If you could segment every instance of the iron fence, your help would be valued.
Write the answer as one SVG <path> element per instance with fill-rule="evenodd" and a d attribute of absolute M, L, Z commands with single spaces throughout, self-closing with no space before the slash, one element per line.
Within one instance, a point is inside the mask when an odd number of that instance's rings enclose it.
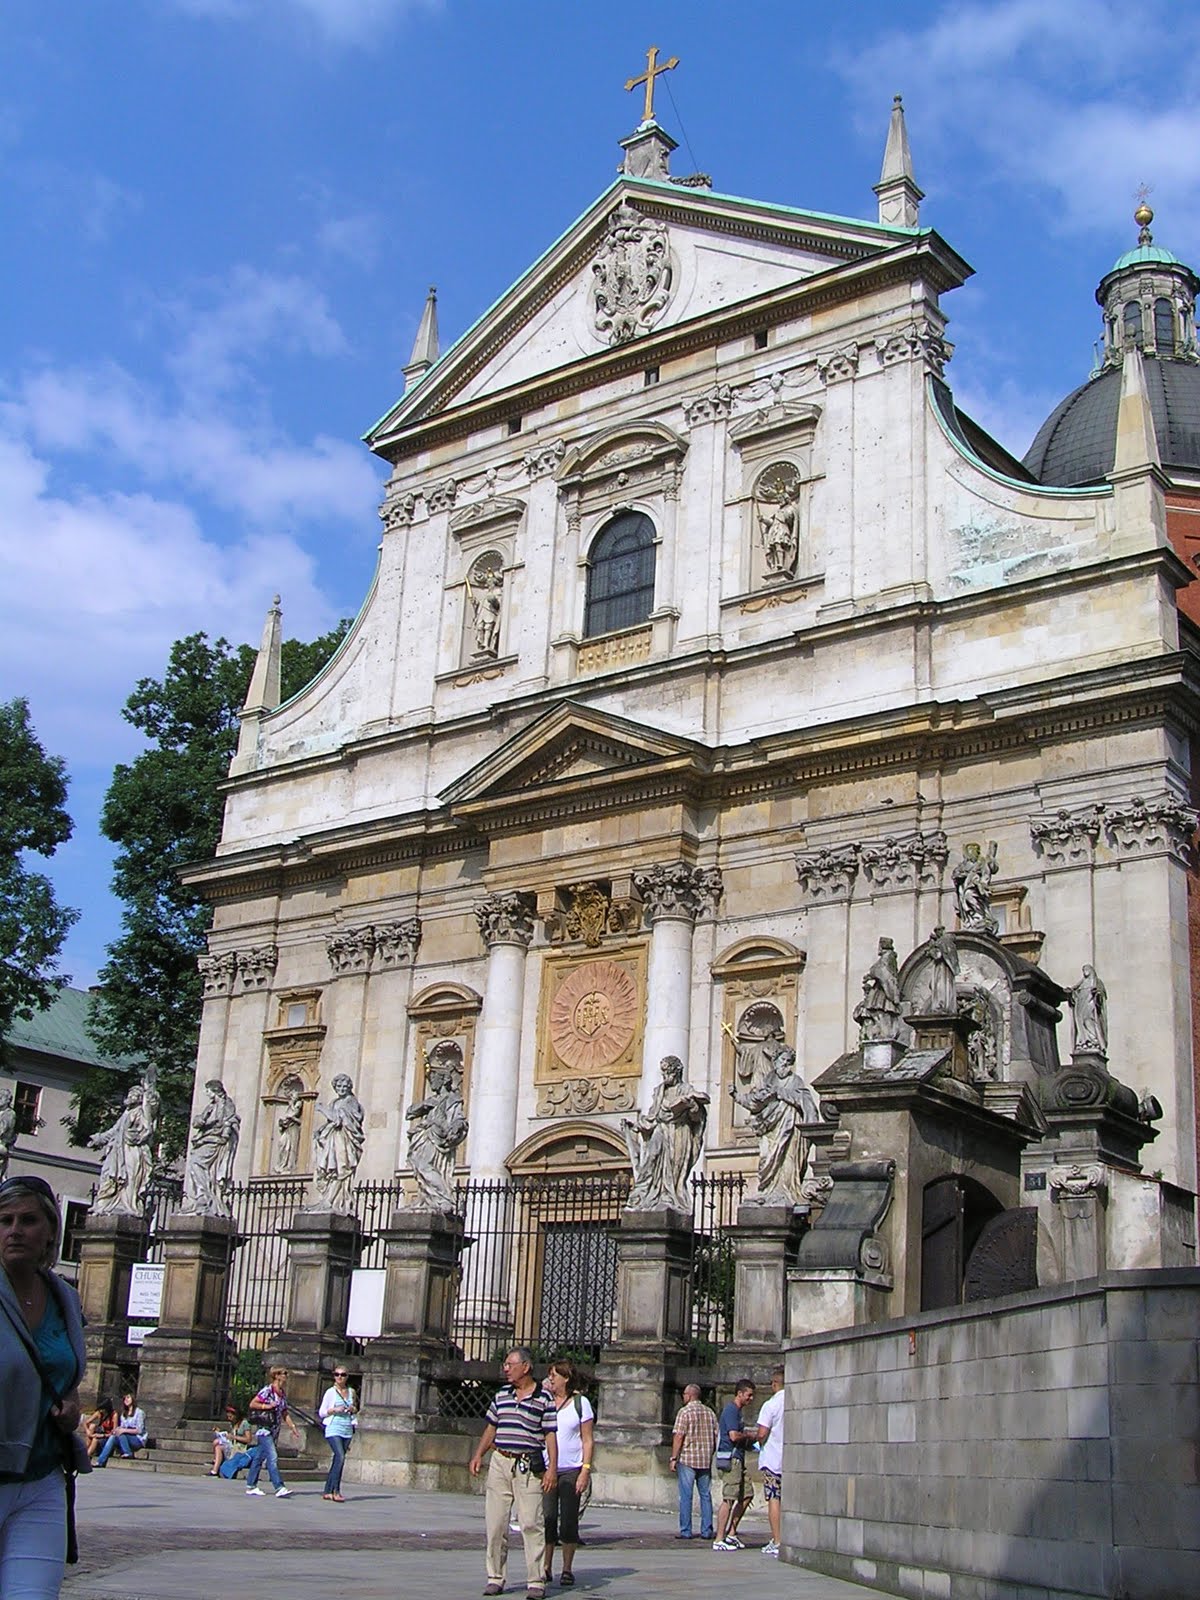
<path fill-rule="evenodd" d="M 394 1179 L 359 1183 L 354 1189 L 355 1212 L 361 1229 L 361 1250 L 359 1266 L 363 1268 L 383 1268 L 385 1264 L 385 1242 L 381 1235 L 396 1207 L 403 1201 L 403 1187 L 400 1181 Z"/>
<path fill-rule="evenodd" d="M 143 1211 L 148 1227 L 145 1261 L 156 1263 L 163 1261 L 166 1227 L 171 1217 L 180 1209 L 183 1193 L 182 1179 L 176 1176 L 160 1175 L 151 1180 L 143 1198 Z"/>
<path fill-rule="evenodd" d="M 689 1300 L 690 1358 L 700 1366 L 713 1362 L 719 1349 L 733 1337 L 737 1211 L 746 1190 L 746 1177 L 740 1173 L 727 1173 L 693 1178 L 693 1230 Z"/>
<path fill-rule="evenodd" d="M 286 1324 L 288 1279 L 288 1245 L 283 1233 L 304 1201 L 307 1184 L 306 1179 L 276 1178 L 232 1184 L 229 1195 L 236 1231 L 227 1278 L 222 1328 L 225 1337 L 218 1355 L 218 1398 L 222 1402 L 234 1384 L 234 1364 L 247 1352 L 264 1351 Z"/>

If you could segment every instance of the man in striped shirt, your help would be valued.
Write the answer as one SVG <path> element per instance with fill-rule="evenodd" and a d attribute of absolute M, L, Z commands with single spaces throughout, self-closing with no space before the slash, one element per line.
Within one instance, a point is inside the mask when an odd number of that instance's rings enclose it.
<path fill-rule="evenodd" d="M 509 1516 L 514 1505 L 522 1532 L 527 1569 L 526 1600 L 544 1600 L 545 1539 L 542 1495 L 554 1489 L 557 1477 L 557 1409 L 554 1401 L 532 1377 L 532 1353 L 524 1347 L 511 1349 L 502 1364 L 507 1382 L 495 1395 L 486 1415 L 486 1426 L 468 1466 L 472 1476 L 478 1476 L 485 1454 L 491 1449 L 486 1488 L 487 1576 L 484 1596 L 500 1595 L 505 1587 Z"/>

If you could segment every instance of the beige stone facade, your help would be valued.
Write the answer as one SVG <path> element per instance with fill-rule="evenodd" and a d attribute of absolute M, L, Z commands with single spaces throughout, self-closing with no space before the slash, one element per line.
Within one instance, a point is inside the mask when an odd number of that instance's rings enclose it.
<path fill-rule="evenodd" d="M 711 1100 L 705 1166 L 752 1170 L 754 1151 L 730 1098 L 741 1052 L 778 1027 L 810 1080 L 857 1040 L 851 1013 L 882 934 L 903 953 L 955 916 L 950 872 L 967 842 L 997 842 L 993 905 L 1008 943 L 1070 985 L 1093 963 L 1109 987 L 1111 1072 L 1159 1099 L 1165 1112 L 1149 1164 L 1188 1189 L 1196 1171 L 1188 928 L 1189 740 L 1197 703 L 1174 596 L 1189 576 L 1166 539 L 1161 475 L 1129 440 L 1110 482 L 1088 490 L 1043 488 L 956 410 L 946 383 L 945 300 L 971 270 L 931 229 L 838 219 L 624 174 L 368 434 L 369 445 L 391 463 L 377 575 L 352 632 L 322 676 L 289 703 L 248 717 L 230 781 L 218 859 L 191 874 L 215 906 L 197 1083 L 220 1074 L 244 1117 L 238 1177 L 279 1170 L 280 1116 L 299 1103 L 294 1171 L 311 1171 L 313 1104 L 344 1071 L 368 1112 L 362 1178 L 405 1170 L 404 1110 L 423 1094 L 425 1055 L 441 1039 L 462 1047 L 469 1134 L 461 1170 L 499 1176 L 516 1149 L 526 1168 L 584 1166 L 621 1147 L 620 1118 L 650 1098 L 662 1054 L 677 1053 Z M 648 519 L 652 594 L 630 624 L 589 631 L 599 539 L 630 511 Z M 1139 357 L 1132 353 L 1122 417 L 1137 419 Z M 637 294 L 621 313 L 617 251 Z"/>

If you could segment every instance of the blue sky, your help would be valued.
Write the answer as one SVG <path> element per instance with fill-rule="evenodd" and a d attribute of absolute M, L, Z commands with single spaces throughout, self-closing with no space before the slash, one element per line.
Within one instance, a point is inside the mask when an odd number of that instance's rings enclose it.
<path fill-rule="evenodd" d="M 1072 0 L 816 5 L 800 0 L 638 0 L 162 0 L 8 0 L 0 52 L 0 177 L 6 222 L 0 328 L 0 698 L 26 694 L 42 741 L 68 760 L 76 837 L 51 864 L 60 897 L 84 911 L 61 965 L 77 984 L 92 982 L 119 921 L 96 817 L 114 763 L 138 750 L 119 709 L 139 676 L 161 674 L 172 640 L 196 630 L 256 641 L 271 594 L 282 591 L 286 631 L 306 638 L 359 607 L 374 564 L 383 471 L 357 440 L 395 400 L 428 284 L 438 284 L 443 349 L 608 185 L 641 103 L 622 89 L 653 42 L 682 59 L 656 109 L 680 142 L 675 171 L 708 170 L 722 191 L 870 218 L 892 93 L 903 92 L 925 221 L 971 261 L 978 276 L 945 301 L 957 352 L 947 374 L 961 403 L 1019 454 L 1055 401 L 1086 377 L 1099 327 L 1094 285 L 1136 233 L 1130 219 L 1138 183 L 1152 185 L 1156 240 L 1200 266 L 1200 105 L 1193 90 L 1200 12 L 1177 4 Z"/>

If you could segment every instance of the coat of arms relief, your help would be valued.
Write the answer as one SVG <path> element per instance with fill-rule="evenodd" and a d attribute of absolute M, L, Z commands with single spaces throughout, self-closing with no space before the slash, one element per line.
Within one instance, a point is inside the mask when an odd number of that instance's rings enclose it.
<path fill-rule="evenodd" d="M 665 308 L 671 296 L 673 275 L 666 229 L 663 225 L 622 204 L 610 214 L 607 234 L 592 265 L 595 282 L 593 286 L 594 322 L 596 330 L 608 344 L 616 346 L 627 342 L 650 328 Z"/>

